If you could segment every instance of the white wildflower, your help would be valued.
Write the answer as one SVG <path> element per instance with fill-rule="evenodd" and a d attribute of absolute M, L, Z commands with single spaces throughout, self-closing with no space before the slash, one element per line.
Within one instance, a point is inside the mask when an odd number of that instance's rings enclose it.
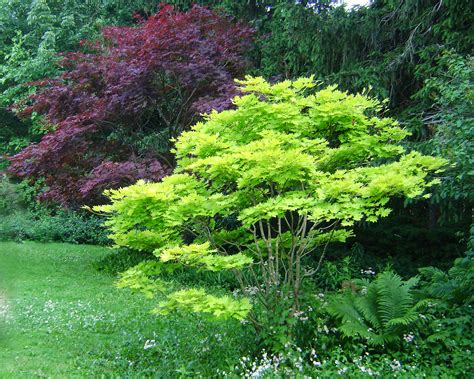
<path fill-rule="evenodd" d="M 338 373 L 339 375 L 343 375 L 347 372 L 348 368 L 346 367 L 344 367 L 340 369 L 339 368 Z"/>
<path fill-rule="evenodd" d="M 147 350 L 152 348 L 156 346 L 156 341 L 152 339 L 153 340 L 146 340 L 144 347 L 144 350 Z"/>
<path fill-rule="evenodd" d="M 391 367 L 393 371 L 397 371 L 401 369 L 401 364 L 398 360 L 394 359 L 390 364 Z"/>

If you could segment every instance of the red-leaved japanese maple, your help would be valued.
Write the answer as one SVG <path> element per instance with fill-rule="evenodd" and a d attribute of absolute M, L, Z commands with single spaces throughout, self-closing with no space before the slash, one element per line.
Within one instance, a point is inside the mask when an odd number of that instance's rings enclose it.
<path fill-rule="evenodd" d="M 248 63 L 244 56 L 253 34 L 250 28 L 202 7 L 195 6 L 187 12 L 178 12 L 170 6 L 162 6 L 158 13 L 140 23 L 138 27 L 106 27 L 99 42 L 85 41 L 86 53 L 65 53 L 61 64 L 65 72 L 57 78 L 42 81 L 40 90 L 30 98 L 31 103 L 22 113 L 26 116 L 34 112 L 44 115 L 47 121 L 55 126 L 55 130 L 44 136 L 40 142 L 30 146 L 11 158 L 10 173 L 14 176 L 35 181 L 41 178 L 45 179 L 45 189 L 41 197 L 71 207 L 100 202 L 102 190 L 130 184 L 140 178 L 157 181 L 169 173 L 172 165 L 169 140 L 191 125 L 201 113 L 227 108 L 236 92 L 233 79 L 242 75 Z"/>

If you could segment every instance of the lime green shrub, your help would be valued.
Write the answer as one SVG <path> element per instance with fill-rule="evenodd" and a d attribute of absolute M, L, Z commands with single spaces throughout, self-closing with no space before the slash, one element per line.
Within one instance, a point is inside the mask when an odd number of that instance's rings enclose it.
<path fill-rule="evenodd" d="M 124 275 L 125 285 L 146 292 L 162 289 L 163 284 L 157 279 L 164 265 L 175 264 L 213 271 L 231 270 L 240 284 L 240 290 L 232 296 L 217 297 L 200 288 L 186 289 L 168 295 L 168 300 L 160 303 L 155 311 L 162 313 L 178 310 L 207 313 L 220 318 L 249 319 L 258 330 L 264 327 L 251 306 L 256 303 L 267 314 L 275 313 L 284 305 L 288 323 L 300 314 L 304 283 L 311 280 L 323 261 L 327 244 L 336 241 L 344 241 L 351 236 L 354 223 L 363 220 L 374 222 L 390 213 L 389 200 L 396 196 L 414 198 L 425 196 L 425 190 L 439 181 L 428 176 L 443 167 L 444 160 L 414 152 L 406 153 L 400 142 L 407 134 L 393 119 L 379 116 L 384 104 L 362 94 L 352 95 L 339 91 L 333 86 L 317 91 L 313 78 L 303 78 L 271 85 L 261 78 L 247 77 L 241 84 L 244 95 L 234 99 L 235 109 L 212 113 L 175 141 L 177 166 L 175 173 L 159 183 L 138 182 L 130 187 L 108 191 L 109 205 L 94 207 L 95 211 L 110 215 L 107 224 L 116 245 L 154 252 L 158 261 L 146 262 Z M 314 266 L 307 266 L 307 257 L 313 257 Z"/>

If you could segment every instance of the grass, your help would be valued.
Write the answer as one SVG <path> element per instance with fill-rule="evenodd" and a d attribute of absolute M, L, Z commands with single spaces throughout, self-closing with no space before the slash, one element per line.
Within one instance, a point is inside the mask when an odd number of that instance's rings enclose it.
<path fill-rule="evenodd" d="M 149 313 L 158 300 L 150 300 L 113 287 L 114 277 L 96 270 L 97 262 L 107 258 L 111 250 L 94 246 L 28 242 L 20 244 L 6 242 L 0 244 L 0 378 L 68 377 L 156 377 L 205 376 L 215 375 L 217 369 L 228 369 L 247 351 L 250 338 L 246 329 L 237 322 L 211 322 L 201 317 L 190 315 L 154 316 Z"/>

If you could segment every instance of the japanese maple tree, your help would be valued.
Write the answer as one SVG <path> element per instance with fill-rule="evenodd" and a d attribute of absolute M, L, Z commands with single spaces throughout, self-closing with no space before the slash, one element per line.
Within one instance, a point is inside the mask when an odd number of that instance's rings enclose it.
<path fill-rule="evenodd" d="M 230 99 L 237 93 L 233 79 L 242 75 L 247 65 L 244 54 L 251 41 L 252 29 L 200 6 L 195 6 L 187 12 L 179 12 L 170 6 L 162 6 L 158 13 L 140 22 L 138 27 L 105 27 L 100 41 L 84 41 L 84 52 L 65 53 L 60 63 L 64 71 L 59 77 L 40 81 L 41 89 L 29 99 L 21 114 L 27 116 L 36 113 L 44 116 L 46 122 L 53 125 L 50 133 L 44 136 L 39 143 L 31 145 L 11 158 L 10 174 L 33 181 L 44 179 L 45 189 L 41 197 L 75 208 L 85 203 L 96 203 L 103 200 L 101 193 L 104 188 L 114 188 L 132 183 L 139 179 L 159 180 L 169 173 L 173 164 L 169 141 L 197 120 L 201 113 L 214 109 L 221 110 L 231 106 Z"/>
<path fill-rule="evenodd" d="M 425 192 L 439 181 L 431 175 L 439 172 L 447 162 L 442 159 L 406 151 L 400 141 L 409 134 L 395 120 L 380 116 L 384 104 L 364 95 L 350 95 L 330 86 L 315 92 L 316 84 L 311 77 L 271 85 L 262 78 L 248 78 L 241 83 L 244 95 L 234 99 L 235 109 L 212 113 L 179 137 L 176 143 L 177 169 L 160 183 L 145 183 L 141 181 L 132 186 L 107 192 L 112 204 L 94 207 L 95 211 L 107 213 L 111 237 L 117 245 L 153 252 L 157 259 L 143 262 L 124 273 L 118 285 L 151 294 L 155 291 L 166 292 L 166 283 L 158 276 L 162 271 L 179 265 L 200 270 L 233 272 L 242 296 L 216 296 L 201 288 L 182 289 L 167 294 L 167 299 L 158 304 L 156 311 L 163 314 L 179 310 L 207 313 L 218 318 L 248 318 L 259 332 L 266 331 L 271 341 L 281 348 L 292 335 L 299 316 L 304 312 L 312 312 L 305 304 L 307 290 L 325 257 L 327 245 L 332 242 L 343 242 L 353 235 L 353 226 L 360 221 L 374 222 L 388 215 L 391 210 L 390 199 L 396 197 L 417 198 L 430 195 Z"/>

